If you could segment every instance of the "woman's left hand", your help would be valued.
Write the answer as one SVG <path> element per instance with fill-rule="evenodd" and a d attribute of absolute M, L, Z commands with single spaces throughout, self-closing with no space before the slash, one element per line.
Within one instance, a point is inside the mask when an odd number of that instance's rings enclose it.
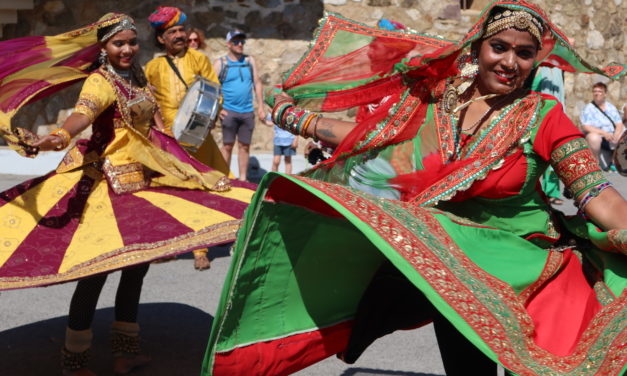
<path fill-rule="evenodd" d="M 54 135 L 46 135 L 35 142 L 30 146 L 37 148 L 41 151 L 58 151 L 63 149 L 63 141 L 61 137 Z"/>

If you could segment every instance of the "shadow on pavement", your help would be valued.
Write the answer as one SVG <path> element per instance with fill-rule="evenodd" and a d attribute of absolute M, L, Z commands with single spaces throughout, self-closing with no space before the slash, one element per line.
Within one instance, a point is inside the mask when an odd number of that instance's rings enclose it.
<path fill-rule="evenodd" d="M 384 370 L 380 369 L 364 368 L 351 368 L 344 371 L 340 376 L 445 376 L 443 375 L 427 373 L 419 373 L 403 371 Z"/>
<path fill-rule="evenodd" d="M 131 374 L 148 376 L 198 375 L 204 355 L 213 317 L 205 312 L 187 305 L 172 303 L 151 303 L 140 305 L 139 321 L 141 326 L 142 344 L 142 352 L 152 357 L 152 364 Z M 64 341 L 65 326 L 67 321 L 67 317 L 59 317 L 0 332 L 0 368 L 2 376 L 19 376 L 60 375 L 60 351 Z M 90 369 L 99 375 L 110 375 L 112 358 L 109 343 L 109 328 L 114 316 L 113 308 L 97 310 L 93 327 L 94 338 L 90 364 Z"/>

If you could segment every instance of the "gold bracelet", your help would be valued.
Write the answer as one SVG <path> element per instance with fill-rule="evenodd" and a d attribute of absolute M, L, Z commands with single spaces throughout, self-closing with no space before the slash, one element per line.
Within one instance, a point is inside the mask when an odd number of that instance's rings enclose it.
<path fill-rule="evenodd" d="M 307 138 L 307 129 L 311 123 L 314 118 L 317 118 L 317 114 L 313 113 L 309 115 L 309 116 L 305 121 L 305 122 L 303 125 L 301 131 L 300 129 L 300 134 L 303 138 Z"/>
<path fill-rule="evenodd" d="M 315 121 L 313 130 L 312 139 L 315 141 L 313 142 L 318 142 L 319 140 L 317 136 L 317 130 L 318 124 L 322 117 L 323 117 L 322 114 L 318 114 L 318 115 Z"/>
<path fill-rule="evenodd" d="M 61 150 L 66 148 L 70 143 L 71 139 L 72 138 L 70 132 L 63 128 L 57 128 L 49 134 L 61 138 L 62 143 L 61 146 L 57 148 L 57 150 Z"/>

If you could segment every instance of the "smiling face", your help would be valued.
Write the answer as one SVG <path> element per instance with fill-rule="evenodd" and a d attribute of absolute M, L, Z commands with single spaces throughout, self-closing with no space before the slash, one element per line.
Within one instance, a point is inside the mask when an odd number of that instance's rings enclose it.
<path fill-rule="evenodd" d="M 185 29 L 183 25 L 176 25 L 165 30 L 161 35 L 157 36 L 157 40 L 164 45 L 166 50 L 168 54 L 173 55 L 177 55 L 186 48 L 187 44 L 187 35 Z"/>
<path fill-rule="evenodd" d="M 108 61 L 114 68 L 122 70 L 129 70 L 132 64 L 133 59 L 139 50 L 139 46 L 136 32 L 132 30 L 124 30 L 119 32 L 106 41 L 102 48 L 107 54 Z"/>
<path fill-rule="evenodd" d="M 478 87 L 481 94 L 506 94 L 523 85 L 533 68 L 538 49 L 538 41 L 528 32 L 509 28 L 482 41 L 479 48 L 478 63 L 479 67 L 478 80 Z"/>

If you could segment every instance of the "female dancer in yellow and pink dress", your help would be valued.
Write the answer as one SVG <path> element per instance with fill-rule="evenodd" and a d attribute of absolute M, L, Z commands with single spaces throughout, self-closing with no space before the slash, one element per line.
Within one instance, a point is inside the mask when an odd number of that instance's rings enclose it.
<path fill-rule="evenodd" d="M 5 225 L 0 230 L 2 249 L 0 253 L 0 289 L 12 289 L 46 285 L 79 279 L 70 307 L 65 343 L 62 353 L 64 375 L 92 375 L 87 363 L 92 336 L 90 329 L 99 295 L 109 271 L 123 269 L 115 300 L 115 320 L 111 329 L 111 343 L 114 356 L 113 371 L 122 375 L 151 360 L 140 353 L 137 314 L 142 283 L 150 261 L 199 248 L 232 241 L 255 185 L 231 181 L 222 173 L 212 169 L 191 158 L 173 139 L 160 131 L 162 124 L 155 99 L 135 58 L 139 49 L 134 21 L 124 14 L 108 14 L 96 23 L 55 37 L 27 37 L 0 43 L 0 61 L 3 95 L 0 104 L 0 133 L 17 152 L 33 157 L 40 151 L 65 150 L 72 138 L 91 125 L 93 133 L 89 139 L 78 140 L 67 152 L 56 170 L 3 192 L 0 196 L 0 217 Z M 63 125 L 40 139 L 23 129 L 10 127 L 10 118 L 23 105 L 51 94 L 66 84 L 86 79 L 73 113 Z"/>

